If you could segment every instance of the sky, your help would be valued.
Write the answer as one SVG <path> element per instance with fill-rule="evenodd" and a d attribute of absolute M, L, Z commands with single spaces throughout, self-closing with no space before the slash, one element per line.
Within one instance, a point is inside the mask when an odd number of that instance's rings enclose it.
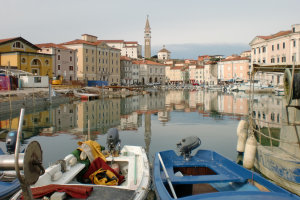
<path fill-rule="evenodd" d="M 1 0 L 1 7 L 0 18 L 1 22 L 0 39 L 21 36 L 33 44 L 53 42 L 60 43 L 76 39 L 80 39 L 82 34 L 90 34 L 104 40 L 116 40 L 137 41 L 144 46 L 144 32 L 145 22 L 148 14 L 152 33 L 152 56 L 164 46 L 172 52 L 171 57 L 196 59 L 198 55 L 210 54 L 226 55 L 237 54 L 250 49 L 249 44 L 257 35 L 269 35 L 284 30 L 290 30 L 292 24 L 300 24 L 300 0 L 192 0 L 98 0 Z"/>

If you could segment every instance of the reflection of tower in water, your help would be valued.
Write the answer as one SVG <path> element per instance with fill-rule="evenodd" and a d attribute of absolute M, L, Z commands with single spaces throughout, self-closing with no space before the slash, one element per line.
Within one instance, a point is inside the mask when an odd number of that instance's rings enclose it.
<path fill-rule="evenodd" d="M 144 133 L 145 147 L 146 152 L 149 156 L 149 152 L 151 140 L 151 113 L 147 113 L 143 114 L 145 115 L 145 133 Z"/>

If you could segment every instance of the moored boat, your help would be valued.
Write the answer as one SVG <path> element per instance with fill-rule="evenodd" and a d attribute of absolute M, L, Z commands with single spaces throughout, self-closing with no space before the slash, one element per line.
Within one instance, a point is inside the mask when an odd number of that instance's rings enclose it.
<path fill-rule="evenodd" d="M 127 199 L 132 199 L 137 200 L 146 198 L 150 184 L 150 178 L 149 165 L 146 153 L 143 147 L 139 146 L 131 146 L 125 145 L 120 151 L 115 151 L 117 146 L 109 146 L 110 153 L 108 157 L 103 158 L 101 153 L 99 154 L 99 148 L 96 142 L 88 140 L 84 142 L 79 142 L 80 147 L 55 164 L 47 168 L 44 174 L 40 176 L 36 183 L 30 187 L 34 198 L 42 198 L 45 196 L 53 196 L 51 197 L 62 195 L 58 192 L 63 192 L 64 195 L 73 199 L 81 198 L 90 199 Z M 21 195 L 21 191 L 20 191 L 11 199 L 20 199 Z M 94 157 L 94 161 L 87 165 L 92 156 Z M 114 140 L 112 143 L 118 143 L 118 136 L 115 142 Z M 98 152 L 99 157 L 96 157 L 95 151 Z M 89 147 L 93 150 L 89 153 Z"/>
<path fill-rule="evenodd" d="M 156 154 L 154 164 L 154 181 L 157 194 L 160 199 L 182 199 L 186 200 L 191 199 L 271 199 L 300 199 L 299 197 L 270 182 L 256 173 L 248 170 L 215 152 L 208 150 L 198 150 L 194 156 L 190 156 L 185 153 L 178 155 L 172 150 L 163 151 Z M 187 153 L 190 154 L 190 149 L 187 149 Z"/>

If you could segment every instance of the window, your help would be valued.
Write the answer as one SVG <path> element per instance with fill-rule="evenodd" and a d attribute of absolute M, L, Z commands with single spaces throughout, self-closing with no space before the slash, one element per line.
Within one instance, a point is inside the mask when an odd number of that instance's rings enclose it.
<path fill-rule="evenodd" d="M 34 77 L 34 83 L 41 83 L 41 77 Z"/>
<path fill-rule="evenodd" d="M 22 43 L 20 42 L 15 42 L 13 45 L 14 48 L 22 48 L 23 50 L 24 47 Z"/>
<path fill-rule="evenodd" d="M 26 63 L 26 59 L 24 58 L 22 58 L 21 62 L 24 63 Z"/>
<path fill-rule="evenodd" d="M 94 67 L 92 67 L 92 71 L 94 72 Z"/>
<path fill-rule="evenodd" d="M 49 63 L 49 61 L 47 60 L 45 60 L 45 64 L 48 65 Z"/>
<path fill-rule="evenodd" d="M 92 57 L 92 63 L 94 63 L 94 57 Z"/>
<path fill-rule="evenodd" d="M 280 61 L 280 58 L 278 56 L 277 58 L 277 63 L 281 62 Z"/>
<path fill-rule="evenodd" d="M 92 55 L 94 52 L 94 50 L 92 50 Z"/>
<path fill-rule="evenodd" d="M 274 45 L 272 45 L 272 51 L 274 51 Z"/>
<path fill-rule="evenodd" d="M 286 62 L 286 57 L 284 55 L 282 58 L 282 62 Z"/>
<path fill-rule="evenodd" d="M 293 47 L 296 47 L 296 40 L 293 40 Z"/>
<path fill-rule="evenodd" d="M 86 53 L 88 53 L 88 49 L 86 49 Z"/>
<path fill-rule="evenodd" d="M 88 71 L 88 66 L 86 66 L 86 71 Z"/>
<path fill-rule="evenodd" d="M 262 62 L 265 63 L 266 63 L 265 60 L 265 59 L 264 57 Z"/>
<path fill-rule="evenodd" d="M 254 54 L 256 54 L 256 49 L 252 49 L 254 50 Z"/>
<path fill-rule="evenodd" d="M 263 54 L 264 53 L 266 52 L 266 47 L 262 47 Z"/>
<path fill-rule="evenodd" d="M 88 57 L 86 57 L 86 62 L 88 62 Z"/>
<path fill-rule="evenodd" d="M 261 49 L 259 48 L 258 47 L 259 53 L 261 53 Z"/>
<path fill-rule="evenodd" d="M 59 48 L 58 51 L 59 52 L 60 52 Z"/>
<path fill-rule="evenodd" d="M 57 59 L 60 60 L 60 56 L 59 54 Z"/>
<path fill-rule="evenodd" d="M 283 49 L 285 49 L 285 42 L 283 42 Z"/>
<path fill-rule="evenodd" d="M 60 65 L 57 66 L 58 70 L 60 70 Z"/>
<path fill-rule="evenodd" d="M 72 57 L 70 57 L 70 61 L 72 61 Z"/>
<path fill-rule="evenodd" d="M 73 71 L 73 66 L 69 66 L 69 70 L 72 71 Z"/>
<path fill-rule="evenodd" d="M 271 58 L 271 63 L 275 63 L 275 58 Z"/>
<path fill-rule="evenodd" d="M 280 48 L 280 45 L 278 43 L 277 45 L 277 50 L 281 49 Z"/>

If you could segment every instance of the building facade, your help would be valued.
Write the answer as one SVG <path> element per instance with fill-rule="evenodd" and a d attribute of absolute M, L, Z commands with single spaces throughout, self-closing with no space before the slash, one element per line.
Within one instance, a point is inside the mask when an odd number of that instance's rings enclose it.
<path fill-rule="evenodd" d="M 218 62 L 218 80 L 219 82 L 230 81 L 241 80 L 245 82 L 247 82 L 249 80 L 250 68 L 250 59 L 246 57 L 235 56 L 233 57 L 231 56 Z"/>
<path fill-rule="evenodd" d="M 138 61 L 133 61 L 133 64 L 137 65 L 139 68 L 139 83 L 143 84 L 143 85 L 147 84 L 158 83 L 164 84 L 165 82 L 165 66 L 166 65 L 155 62 L 147 60 L 136 60 Z"/>
<path fill-rule="evenodd" d="M 52 70 L 53 62 L 52 55 L 37 52 L 42 49 L 26 40 L 21 37 L 15 37 L 17 38 L 0 39 L 0 66 L 5 67 L 9 67 L 21 70 L 32 73 L 33 75 L 48 76 L 52 79 Z"/>
<path fill-rule="evenodd" d="M 217 85 L 218 83 L 218 67 L 217 62 L 211 61 L 209 61 L 205 63 L 203 72 L 204 72 L 203 76 L 204 80 L 204 84 L 209 85 Z"/>
<path fill-rule="evenodd" d="M 285 67 L 289 65 L 291 67 L 294 63 L 299 66 L 300 62 L 300 24 L 292 25 L 291 30 L 283 31 L 278 32 L 278 33 L 267 36 L 257 36 L 250 42 L 251 50 L 251 65 L 256 64 L 266 66 L 281 66 Z M 283 85 L 283 73 L 263 73 L 259 72 L 261 73 L 256 73 L 256 79 L 260 79 L 273 84 L 274 85 Z"/>
<path fill-rule="evenodd" d="M 52 43 L 45 43 L 43 44 L 39 44 L 35 45 L 42 49 L 38 51 L 41 53 L 48 54 L 52 55 L 53 60 L 53 64 L 52 69 L 54 78 L 55 77 L 63 77 L 63 81 L 64 80 L 68 81 L 77 80 L 77 64 L 76 60 L 77 50 L 75 50 L 68 48 L 64 47 L 64 46 Z"/>
<path fill-rule="evenodd" d="M 121 84 L 124 85 L 131 85 L 133 84 L 132 75 L 132 61 L 129 57 L 123 56 L 121 56 L 120 63 L 121 61 L 120 68 L 121 72 L 120 74 L 121 80 Z"/>
<path fill-rule="evenodd" d="M 136 59 L 142 57 L 142 48 L 140 44 L 139 45 L 137 41 L 133 41 L 115 40 L 97 40 L 100 42 L 104 42 L 109 46 L 113 48 L 120 49 L 121 56 L 124 56 Z"/>
<path fill-rule="evenodd" d="M 79 39 L 64 43 L 61 44 L 67 48 L 76 49 L 77 51 L 77 64 L 78 68 L 77 72 L 77 76 L 79 80 L 97 80 L 108 81 L 108 85 L 114 83 L 120 84 L 120 50 L 109 46 L 104 42 L 98 41 L 96 36 L 86 34 L 82 34 L 82 39 Z"/>

